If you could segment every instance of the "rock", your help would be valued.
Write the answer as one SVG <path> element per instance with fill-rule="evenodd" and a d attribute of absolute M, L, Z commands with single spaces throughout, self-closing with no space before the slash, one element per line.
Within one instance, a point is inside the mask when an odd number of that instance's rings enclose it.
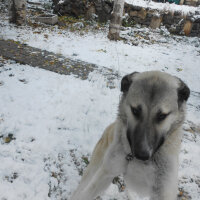
<path fill-rule="evenodd" d="M 130 11 L 129 15 L 132 17 L 134 17 L 138 16 L 138 12 L 136 11 Z"/>
<path fill-rule="evenodd" d="M 154 29 L 159 28 L 161 24 L 162 20 L 162 16 L 154 16 L 151 20 L 150 27 Z"/>
<path fill-rule="evenodd" d="M 145 19 L 147 14 L 147 12 L 143 7 L 138 13 L 138 17 L 142 19 Z"/>
<path fill-rule="evenodd" d="M 41 15 L 40 15 L 36 17 L 32 18 L 37 22 L 39 22 L 47 24 L 54 25 L 57 23 L 58 23 L 58 16 L 57 15 L 49 14 L 43 14 Z"/>
<path fill-rule="evenodd" d="M 96 12 L 94 4 L 91 4 L 88 8 L 87 12 L 86 13 L 86 19 L 90 20 L 88 19 L 94 19 L 94 17 L 96 14 Z"/>
<path fill-rule="evenodd" d="M 192 27 L 192 22 L 188 20 L 188 22 L 187 20 L 184 26 L 183 30 L 186 36 L 187 36 L 191 33 Z"/>
<path fill-rule="evenodd" d="M 98 20 L 101 22 L 105 22 L 109 20 L 111 16 L 111 14 L 113 7 L 113 2 L 108 0 L 103 0 L 105 1 L 99 0 L 93 0 L 95 6 L 96 14 L 97 16 L 98 14 Z"/>

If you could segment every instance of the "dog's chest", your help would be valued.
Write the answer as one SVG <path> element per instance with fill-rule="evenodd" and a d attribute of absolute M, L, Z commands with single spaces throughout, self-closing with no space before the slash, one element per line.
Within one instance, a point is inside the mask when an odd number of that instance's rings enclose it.
<path fill-rule="evenodd" d="M 125 176 L 124 174 L 125 181 L 129 190 L 133 190 L 139 194 L 143 196 L 149 195 L 151 193 L 153 186 L 155 182 L 155 170 L 154 166 L 150 163 L 149 164 L 145 164 L 137 160 L 132 160 L 134 161 L 130 161 L 127 167 L 127 170 Z"/>

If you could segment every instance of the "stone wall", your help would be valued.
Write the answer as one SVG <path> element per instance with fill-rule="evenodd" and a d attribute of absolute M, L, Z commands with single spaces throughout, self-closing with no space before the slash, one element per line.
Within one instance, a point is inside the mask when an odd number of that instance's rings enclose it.
<path fill-rule="evenodd" d="M 195 19 L 192 23 L 191 21 L 192 25 L 191 31 L 189 35 L 192 36 L 196 36 L 200 37 L 200 18 Z"/>
<path fill-rule="evenodd" d="M 126 4 L 125 7 L 125 13 L 128 13 L 127 18 L 128 24 L 140 24 L 148 26 L 155 29 L 155 28 L 159 28 L 161 24 L 165 26 L 169 31 L 170 33 L 174 34 L 192 36 L 196 36 L 200 37 L 200 12 L 196 12 L 195 14 L 190 14 L 186 16 L 181 13 L 183 12 L 174 11 L 176 12 L 166 11 L 162 11 L 147 9 Z"/>
<path fill-rule="evenodd" d="M 200 12 L 195 12 L 197 13 L 191 15 L 185 16 L 180 12 L 176 11 L 177 12 L 163 11 L 153 10 L 149 8 L 144 8 L 132 5 L 125 3 L 124 11 L 125 17 L 123 21 L 122 25 L 127 26 L 134 26 L 135 24 L 139 24 L 147 26 L 155 29 L 156 28 L 160 27 L 161 24 L 165 26 L 171 33 L 175 34 L 191 36 L 196 36 L 200 37 Z M 105 22 L 110 19 L 111 14 L 113 6 L 113 0 L 65 0 L 64 3 L 58 4 L 59 0 L 54 0 L 54 12 L 60 15 L 65 15 L 65 14 L 73 16 L 78 17 L 82 16 L 88 18 L 86 19 L 90 19 L 93 17 L 98 16 L 98 20 L 101 22 Z"/>
<path fill-rule="evenodd" d="M 185 0 L 184 3 L 186 5 L 192 6 L 196 6 L 200 5 L 200 0 Z"/>
<path fill-rule="evenodd" d="M 67 14 L 68 15 L 76 17 L 85 16 L 83 17 L 90 18 L 95 16 L 93 15 L 97 15 L 100 22 L 105 22 L 110 19 L 111 14 L 113 6 L 113 1 L 111 0 L 65 0 L 64 3 L 60 4 L 59 3 L 58 4 L 59 0 L 53 0 L 53 2 L 54 12 L 57 13 L 62 16 L 63 15 Z"/>

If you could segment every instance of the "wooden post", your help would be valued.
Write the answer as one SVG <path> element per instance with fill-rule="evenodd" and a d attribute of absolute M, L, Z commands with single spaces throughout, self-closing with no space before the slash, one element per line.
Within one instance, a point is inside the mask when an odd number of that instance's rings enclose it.
<path fill-rule="evenodd" d="M 111 19 L 109 29 L 108 38 L 112 40 L 119 40 L 120 38 L 119 34 L 120 32 L 120 28 L 122 20 L 123 13 L 124 7 L 124 0 L 115 0 L 112 14 L 111 15 Z"/>
<path fill-rule="evenodd" d="M 9 22 L 12 23 L 16 23 L 17 25 L 21 25 L 26 23 L 26 0 L 10 0 L 9 5 Z"/>

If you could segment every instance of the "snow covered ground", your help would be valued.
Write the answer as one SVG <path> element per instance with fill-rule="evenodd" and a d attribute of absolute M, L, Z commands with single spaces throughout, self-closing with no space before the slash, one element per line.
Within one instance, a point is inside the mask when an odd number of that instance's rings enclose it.
<path fill-rule="evenodd" d="M 1 137 L 0 154 L 1 163 L 0 168 L 0 195 L 1 199 L 48 199 L 49 185 L 58 189 L 54 195 L 59 195 L 59 190 L 61 190 L 63 198 L 69 195 L 70 191 L 74 190 L 79 178 L 77 170 L 73 162 L 73 153 L 80 160 L 82 155 L 86 155 L 90 152 L 100 136 L 103 130 L 116 116 L 119 91 L 116 89 L 111 90 L 106 87 L 102 77 L 92 74 L 90 81 L 82 81 L 71 76 L 64 76 L 43 70 L 33 68 L 29 66 L 21 66 L 17 64 L 11 64 L 7 63 L 1 70 L 0 78 L 1 82 L 0 93 L 1 97 L 0 100 L 1 109 L 0 118 L 0 130 L 3 135 L 13 134 L 16 139 L 7 144 Z M 17 179 L 12 178 L 14 173 L 17 173 Z M 106 106 L 105 102 L 109 102 Z M 59 175 L 62 176 L 61 181 Z"/>
<path fill-rule="evenodd" d="M 199 71 L 200 38 L 175 37 L 173 38 L 169 37 L 168 32 L 163 36 L 155 31 L 149 37 L 152 39 L 150 40 L 160 42 L 153 45 L 146 45 L 142 43 L 141 45 L 137 46 L 126 44 L 122 41 L 117 42 L 109 41 L 106 31 L 101 31 L 94 33 L 90 32 L 81 36 L 79 33 L 66 31 L 55 28 L 53 30 L 46 28 L 38 28 L 33 30 L 32 28 L 28 27 L 17 28 L 11 25 L 6 22 L 0 21 L 2 28 L 0 31 L 0 38 L 5 39 L 13 39 L 41 49 L 51 51 L 55 53 L 62 54 L 67 57 L 74 59 L 78 59 L 116 70 L 123 74 L 134 71 L 155 70 L 162 70 L 184 78 L 182 79 L 190 83 L 193 90 L 197 91 L 200 87 L 197 83 L 199 76 L 191 76 L 191 71 Z M 137 33 L 134 33 L 134 29 L 124 31 L 124 34 L 131 35 L 137 37 Z M 143 27 L 142 32 L 149 32 L 150 30 Z M 145 40 L 143 38 L 139 41 Z"/>
<path fill-rule="evenodd" d="M 12 61 L 6 61 L 1 58 L 0 63 L 0 85 L 0 177 L 0 199 L 15 200 L 27 199 L 40 200 L 50 199 L 55 200 L 66 199 L 77 186 L 82 170 L 85 166 L 93 148 L 107 125 L 114 121 L 120 96 L 119 87 L 121 79 L 115 79 L 115 89 L 109 89 L 103 76 L 95 72 L 91 73 L 89 79 L 84 81 L 70 76 L 60 75 L 37 68 L 17 64 Z M 192 91 L 188 104 L 188 114 L 184 126 L 184 135 L 180 159 L 179 187 L 189 194 L 192 200 L 200 200 L 200 173 L 199 169 L 200 163 L 200 134 L 198 129 L 200 125 L 200 39 L 172 36 L 164 29 L 155 31 L 145 28 L 126 29 L 121 33 L 130 38 L 137 38 L 137 47 L 130 42 L 124 43 L 123 41 L 113 42 L 108 40 L 106 30 L 81 34 L 59 29 L 56 26 L 52 28 L 39 28 L 23 27 L 19 28 L 8 24 L 7 19 L 0 18 L 0 39 L 13 39 L 27 44 L 31 46 L 61 54 L 72 59 L 78 59 L 97 64 L 100 69 L 104 66 L 118 72 L 122 76 L 132 71 L 160 70 L 178 76 L 188 84 Z M 103 200 L 119 199 L 126 199 L 126 192 L 119 193 L 117 186 L 112 184 L 104 196 Z M 144 35 L 138 35 L 139 29 Z"/>

